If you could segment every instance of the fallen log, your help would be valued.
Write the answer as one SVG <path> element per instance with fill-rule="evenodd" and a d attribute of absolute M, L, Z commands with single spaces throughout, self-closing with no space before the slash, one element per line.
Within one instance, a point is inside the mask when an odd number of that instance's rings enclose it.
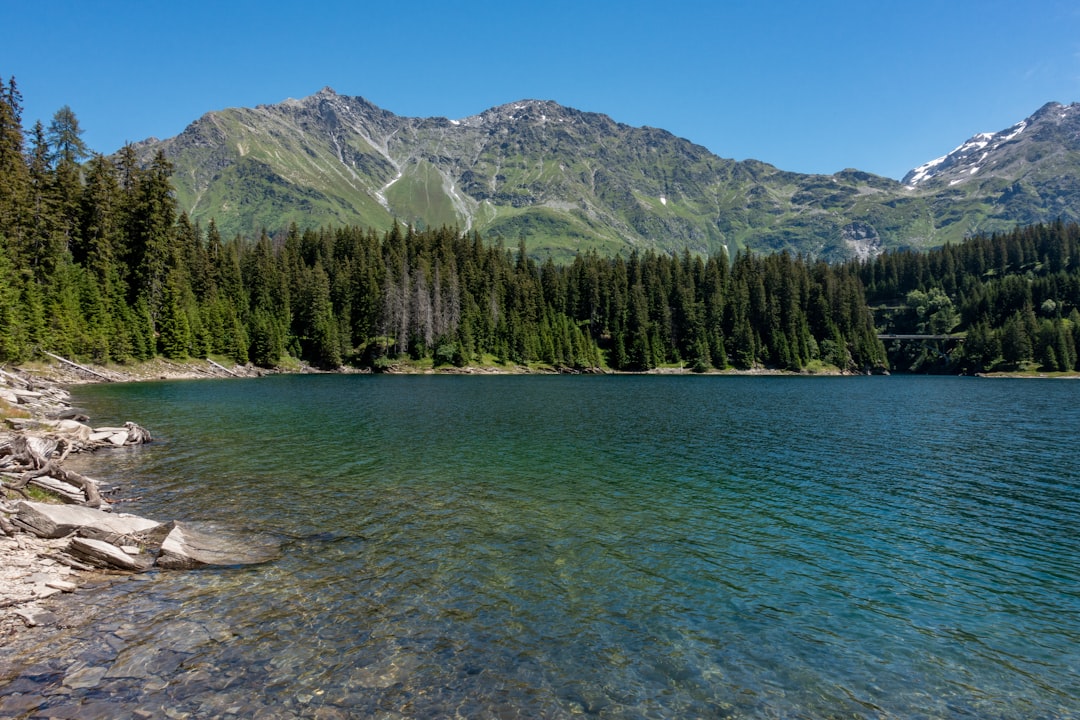
<path fill-rule="evenodd" d="M 42 476 L 29 479 L 28 484 L 45 490 L 58 496 L 67 502 L 77 504 L 83 504 L 86 498 L 85 494 L 79 488 L 57 479 L 47 476 Z"/>
<path fill-rule="evenodd" d="M 14 437 L 0 449 L 0 456 L 8 456 L 8 465 L 15 465 L 18 470 L 33 470 L 41 468 L 48 463 L 50 457 L 60 445 L 60 440 L 33 436 L 19 435 Z"/>
<path fill-rule="evenodd" d="M 216 362 L 209 358 L 206 358 L 206 361 L 212 366 L 223 371 L 228 374 L 234 377 L 240 377 L 238 374 L 228 369 Z"/>
<path fill-rule="evenodd" d="M 49 461 L 44 467 L 24 473 L 20 487 L 25 487 L 27 483 L 36 478 L 47 476 L 61 481 L 82 491 L 85 497 L 84 505 L 91 508 L 100 508 L 104 501 L 95 481 L 76 472 L 67 470 L 60 466 L 59 461 Z"/>
<path fill-rule="evenodd" d="M 30 383 L 26 380 L 22 378 L 2 370 L 0 370 L 0 376 L 8 379 L 12 381 L 25 387 L 29 387 Z"/>
<path fill-rule="evenodd" d="M 113 382 L 114 379 L 96 371 L 73 362 L 53 353 L 47 351 L 41 350 L 42 353 L 65 364 L 73 367 L 108 382 Z"/>

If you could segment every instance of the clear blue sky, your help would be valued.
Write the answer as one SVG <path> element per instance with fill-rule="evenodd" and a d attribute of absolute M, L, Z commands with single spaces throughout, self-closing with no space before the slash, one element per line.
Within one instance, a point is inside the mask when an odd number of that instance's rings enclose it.
<path fill-rule="evenodd" d="M 894 178 L 949 151 L 977 132 L 1001 130 L 1031 114 L 1047 101 L 1080 102 L 1080 2 L 1052 0 L 773 1 L 584 0 L 520 3 L 489 0 L 288 2 L 55 0 L 45 5 L 17 0 L 0 0 L 4 39 L 0 45 L 0 77 L 15 76 L 25 98 L 25 123 L 46 122 L 64 104 L 74 109 L 91 149 L 110 154 L 127 141 L 176 135 L 206 111 L 235 106 L 251 106 L 307 96 L 328 85 L 341 94 L 358 95 L 398 115 L 461 118 L 520 98 L 550 99 L 581 110 L 601 112 L 630 125 L 660 127 L 705 146 L 720 157 L 762 160 L 791 171 L 831 173 L 850 166 Z"/>

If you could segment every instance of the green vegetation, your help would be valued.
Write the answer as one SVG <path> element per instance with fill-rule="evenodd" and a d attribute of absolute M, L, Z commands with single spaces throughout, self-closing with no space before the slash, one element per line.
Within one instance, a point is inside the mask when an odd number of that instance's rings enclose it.
<path fill-rule="evenodd" d="M 698 254 L 787 251 L 833 261 L 870 256 L 886 248 L 928 248 L 980 233 L 1007 232 L 1017 225 L 1078 218 L 1077 154 L 1067 150 L 1076 142 L 1052 112 L 997 152 L 986 168 L 912 186 L 852 169 L 824 176 L 786 172 L 759 161 L 734 162 L 659 129 L 627 127 L 601 114 L 576 111 L 551 102 L 525 101 L 492 109 L 466 122 L 396 117 L 359 98 L 340 96 L 328 89 L 306 99 L 255 108 L 237 108 L 206 114 L 175 138 L 139 144 L 140 161 L 148 164 L 159 150 L 173 163 L 179 208 L 204 226 L 213 218 L 225 237 L 282 231 L 295 223 L 300 230 L 361 225 L 387 232 L 395 221 L 415 228 L 464 227 L 513 244 L 524 236 L 531 255 L 565 262 L 592 248 L 605 255 L 651 250 L 664 255 L 688 250 Z"/>
<path fill-rule="evenodd" d="M 566 214 L 528 204 L 494 217 L 491 224 L 518 238 L 517 251 L 446 224 L 425 228 L 393 222 L 388 229 L 334 223 L 224 240 L 213 217 L 204 226 L 179 209 L 171 164 L 161 150 L 143 164 L 131 145 L 111 159 L 88 152 L 72 110 L 59 110 L 47 130 L 39 122 L 26 138 L 21 125 L 21 98 L 12 79 L 0 91 L 0 362 L 23 362 L 43 350 L 95 363 L 125 363 L 153 358 L 218 357 L 270 367 L 357 365 L 383 371 L 407 362 L 416 368 L 490 364 L 575 370 L 602 368 L 635 371 L 672 367 L 695 370 L 768 368 L 801 372 L 907 370 L 951 372 L 1033 367 L 1060 373 L 1077 369 L 1076 325 L 1080 320 L 1080 232 L 1074 224 L 1040 225 L 927 251 L 890 251 L 868 261 L 831 265 L 785 251 L 796 239 L 780 231 L 767 237 L 754 212 L 721 214 L 722 221 L 758 231 L 773 254 L 698 250 L 609 252 L 586 214 Z M 637 195 L 633 224 L 678 228 L 684 194 L 700 182 L 694 164 L 708 159 L 679 157 L 662 164 L 654 195 Z M 441 218 L 454 216 L 441 173 L 425 159 L 384 187 L 388 201 L 422 203 Z M 823 202 L 859 202 L 851 183 L 883 184 L 850 171 L 803 189 Z M 499 191 L 523 198 L 542 191 L 528 180 L 566 172 L 549 162 L 499 171 L 516 177 Z M 890 340 L 891 359 L 877 333 L 952 335 L 948 339 L 899 346 Z M 731 175 L 777 173 L 761 163 L 729 165 Z M 826 239 L 830 225 L 810 212 L 803 229 Z M 555 250 L 541 260 L 526 242 L 538 234 Z M 776 202 L 772 190 L 750 192 L 748 207 Z M 251 159 L 229 171 L 261 172 L 259 161 Z M 922 211 L 908 209 L 908 223 L 926 222 Z M 262 140 L 252 136 L 244 152 L 253 156 Z M 592 176 L 602 195 L 616 187 Z M 651 153 L 666 152 L 661 132 Z"/>
<path fill-rule="evenodd" d="M 930 251 L 889 251 L 862 265 L 860 271 L 870 305 L 878 306 L 878 323 L 884 333 L 954 334 L 964 342 L 890 343 L 890 363 L 894 369 L 927 372 L 970 372 L 1034 370 L 1045 372 L 1070 372 L 1078 370 L 1080 327 L 1080 225 L 1058 222 L 1046 225 L 1036 225 L 1001 234 L 971 238 L 958 245 L 948 244 Z"/>

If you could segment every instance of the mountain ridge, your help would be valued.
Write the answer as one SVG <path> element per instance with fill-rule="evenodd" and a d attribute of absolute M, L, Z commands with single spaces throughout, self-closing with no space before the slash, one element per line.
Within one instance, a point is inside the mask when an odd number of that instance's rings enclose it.
<path fill-rule="evenodd" d="M 174 138 L 143 140 L 136 149 L 144 161 L 160 150 L 175 164 L 174 183 L 181 208 L 200 221 L 213 217 L 223 232 L 250 235 L 296 225 L 356 224 L 385 229 L 396 221 L 420 227 L 452 226 L 514 241 L 523 237 L 532 253 L 566 259 L 587 249 L 611 254 L 635 248 L 710 253 L 722 250 L 789 251 L 830 259 L 873 256 L 888 247 L 931 247 L 975 233 L 1007 230 L 1021 222 L 1077 217 L 1080 168 L 1080 106 L 1048 103 L 1031 117 L 1002 132 L 977 135 L 943 157 L 912 170 L 902 182 L 850 168 L 831 175 L 793 173 L 757 160 L 732 161 L 660 128 L 628 126 L 604 114 L 577 110 L 550 100 L 525 99 L 500 105 L 461 119 L 403 117 L 359 97 L 340 95 L 326 86 L 311 96 L 248 108 L 231 108 L 205 113 Z"/>

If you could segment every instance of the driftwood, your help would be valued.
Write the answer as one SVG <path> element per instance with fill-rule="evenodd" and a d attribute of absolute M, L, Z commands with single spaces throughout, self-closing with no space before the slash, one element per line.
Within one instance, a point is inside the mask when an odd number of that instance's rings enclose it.
<path fill-rule="evenodd" d="M 238 374 L 232 371 L 209 358 L 206 358 L 207 363 L 216 368 L 234 377 L 240 377 Z"/>
<path fill-rule="evenodd" d="M 20 435 L 13 438 L 7 446 L 9 459 L 8 468 L 14 467 L 24 473 L 15 483 L 4 483 L 5 487 L 19 492 L 25 497 L 24 488 L 31 482 L 39 478 L 47 477 L 63 482 L 81 492 L 85 499 L 84 505 L 98 509 L 103 501 L 95 481 L 80 474 L 63 468 L 61 464 L 72 450 L 72 444 L 65 439 L 55 439 Z M 77 499 L 48 483 L 34 483 L 48 490 L 59 490 L 68 500 Z M 58 451 L 59 457 L 53 457 Z"/>
<path fill-rule="evenodd" d="M 0 370 L 0 377 L 6 378 L 25 387 L 29 387 L 30 383 L 26 380 L 22 378 L 2 370 Z"/>
<path fill-rule="evenodd" d="M 28 482 L 41 477 L 50 477 L 61 481 L 82 491 L 86 499 L 84 504 L 88 507 L 95 508 L 101 507 L 103 500 L 100 494 L 96 481 L 75 472 L 67 470 L 60 466 L 60 461 L 50 461 L 43 467 L 24 474 L 21 487 L 25 487 Z"/>
<path fill-rule="evenodd" d="M 108 382 L 113 382 L 114 379 L 84 366 L 80 365 L 55 354 L 42 350 L 42 353 L 62 363 L 73 367 Z"/>
<path fill-rule="evenodd" d="M 152 442 L 153 439 L 150 433 L 144 428 L 132 422 L 125 422 L 124 426 L 128 431 L 129 435 L 127 444 L 142 444 Z"/>

